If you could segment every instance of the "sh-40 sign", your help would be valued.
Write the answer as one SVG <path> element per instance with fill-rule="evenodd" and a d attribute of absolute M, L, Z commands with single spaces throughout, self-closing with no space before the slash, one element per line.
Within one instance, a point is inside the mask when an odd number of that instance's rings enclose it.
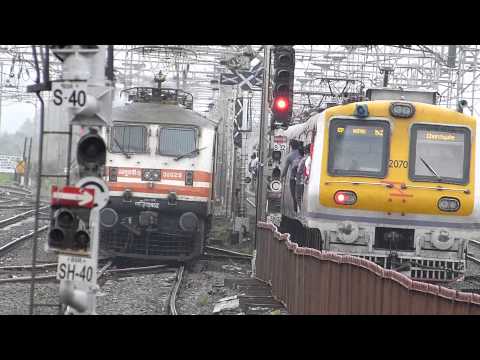
<path fill-rule="evenodd" d="M 66 255 L 59 255 L 58 259 L 57 276 L 57 280 L 67 280 L 72 281 L 76 283 L 80 283 L 95 284 L 96 280 L 96 267 L 94 262 L 92 259 L 83 257 Z"/>

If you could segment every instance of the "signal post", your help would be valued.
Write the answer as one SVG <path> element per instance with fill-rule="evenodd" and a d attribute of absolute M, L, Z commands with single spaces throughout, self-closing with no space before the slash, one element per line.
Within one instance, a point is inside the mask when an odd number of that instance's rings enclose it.
<path fill-rule="evenodd" d="M 289 148 L 285 137 L 276 134 L 279 129 L 285 129 L 289 127 L 292 118 L 294 86 L 295 51 L 292 45 L 278 45 L 274 46 L 266 45 L 264 59 L 264 76 L 262 98 L 262 110 L 260 130 L 259 171 L 257 194 L 257 212 L 256 221 L 270 221 L 279 226 L 280 220 L 280 203 L 282 194 L 281 171 L 281 165 L 284 155 Z M 273 72 L 270 60 L 273 53 Z M 270 76 L 273 80 L 270 85 Z"/>
<path fill-rule="evenodd" d="M 106 74 L 107 67 L 113 60 L 107 61 L 107 45 L 52 45 L 52 53 L 63 62 L 63 73 L 61 79 L 52 83 L 52 105 L 63 108 L 70 125 L 81 127 L 83 133 L 77 144 L 76 155 L 80 180 L 73 186 L 51 187 L 51 220 L 48 234 L 47 251 L 58 253 L 57 277 L 60 281 L 60 302 L 67 306 L 67 314 L 95 314 L 97 283 L 97 272 L 100 230 L 100 211 L 107 203 L 109 198 L 107 185 L 101 178 L 106 160 L 106 143 L 100 135 L 102 128 L 111 124 L 112 92 L 111 74 Z"/>

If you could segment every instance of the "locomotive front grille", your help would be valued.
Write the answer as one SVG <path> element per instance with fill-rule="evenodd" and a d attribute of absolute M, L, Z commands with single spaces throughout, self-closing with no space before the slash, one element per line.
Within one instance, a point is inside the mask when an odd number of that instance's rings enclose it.
<path fill-rule="evenodd" d="M 180 234 L 176 234 L 157 232 L 151 232 L 149 236 L 145 234 L 141 236 L 136 236 L 125 230 L 116 230 L 114 231 L 102 231 L 101 236 L 101 249 L 108 251 L 112 251 L 116 253 L 123 253 L 127 255 L 131 254 L 145 256 L 163 256 L 167 257 L 176 256 L 190 256 L 194 250 L 194 236 L 183 236 Z"/>

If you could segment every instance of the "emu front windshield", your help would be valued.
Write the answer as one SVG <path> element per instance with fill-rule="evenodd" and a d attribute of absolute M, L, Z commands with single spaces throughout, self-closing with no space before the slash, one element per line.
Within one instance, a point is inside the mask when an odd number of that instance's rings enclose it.
<path fill-rule="evenodd" d="M 328 172 L 331 176 L 358 176 L 383 178 L 386 174 L 387 168 L 389 137 L 390 127 L 388 122 L 375 120 L 333 119 L 330 124 Z"/>
<path fill-rule="evenodd" d="M 410 179 L 418 181 L 438 182 L 464 184 L 468 183 L 469 173 L 470 151 L 470 130 L 462 127 L 442 126 L 437 125 L 417 124 L 412 127 L 411 139 L 410 162 Z"/>

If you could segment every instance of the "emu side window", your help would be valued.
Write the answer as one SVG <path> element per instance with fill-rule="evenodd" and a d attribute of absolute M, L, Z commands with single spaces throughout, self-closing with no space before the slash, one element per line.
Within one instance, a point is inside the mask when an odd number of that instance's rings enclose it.
<path fill-rule="evenodd" d="M 124 152 L 129 153 L 145 153 L 147 150 L 147 129 L 143 126 L 114 126 L 112 130 L 111 142 L 110 143 L 111 153 L 120 153 Z"/>
<path fill-rule="evenodd" d="M 159 138 L 159 154 L 163 155 L 172 156 L 178 156 L 192 152 L 192 156 L 195 155 L 196 143 L 196 129 L 192 128 L 181 128 L 165 127 L 160 129 Z"/>
<path fill-rule="evenodd" d="M 372 120 L 338 119 L 334 119 L 330 122 L 329 135 L 329 147 L 328 170 L 329 174 L 333 176 L 349 176 L 372 177 L 382 178 L 386 176 L 389 151 L 390 124 L 386 121 Z"/>

